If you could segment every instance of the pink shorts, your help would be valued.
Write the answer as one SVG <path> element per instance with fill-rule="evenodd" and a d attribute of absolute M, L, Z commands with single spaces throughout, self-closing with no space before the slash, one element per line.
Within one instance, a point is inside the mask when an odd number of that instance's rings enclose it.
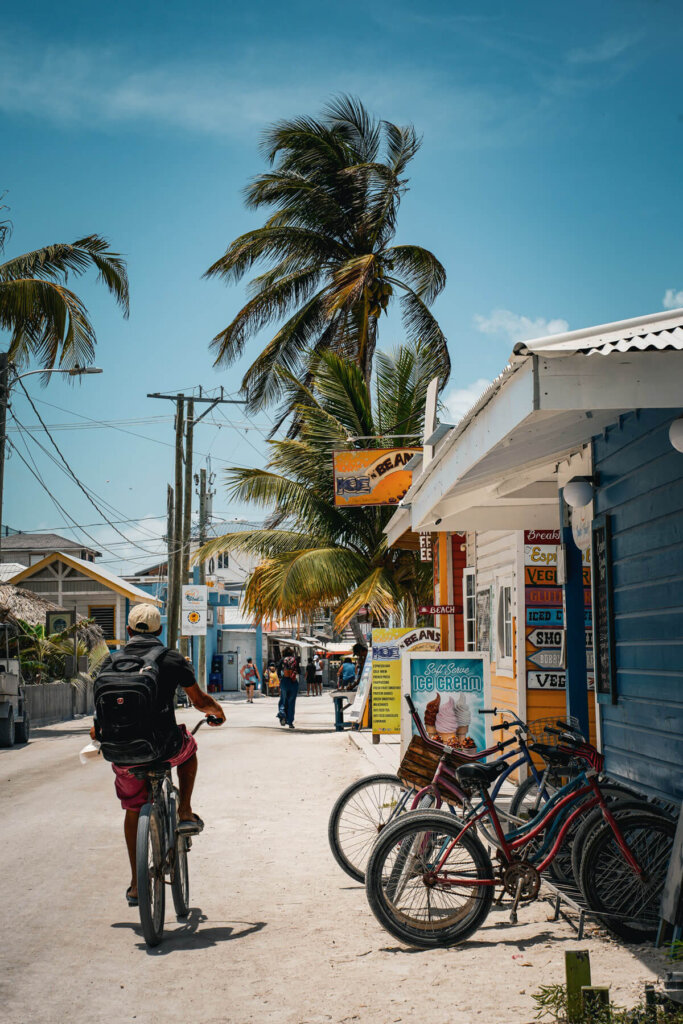
<path fill-rule="evenodd" d="M 148 786 L 146 781 L 138 778 L 131 774 L 128 768 L 112 764 L 112 768 L 115 774 L 115 790 L 123 809 L 139 811 L 148 800 Z M 176 767 L 183 764 L 195 754 L 197 749 L 197 744 L 193 736 L 187 732 L 186 725 L 179 725 L 184 737 L 181 748 L 177 755 L 169 760 L 171 766 Z"/>

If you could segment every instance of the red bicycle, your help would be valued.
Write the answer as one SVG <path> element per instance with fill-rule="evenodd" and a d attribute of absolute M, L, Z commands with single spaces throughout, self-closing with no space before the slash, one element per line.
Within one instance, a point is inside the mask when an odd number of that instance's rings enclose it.
<path fill-rule="evenodd" d="M 512 900 L 511 917 L 515 922 L 519 903 L 535 900 L 540 891 L 541 877 L 561 850 L 574 821 L 599 807 L 603 822 L 586 843 L 579 872 L 585 900 L 601 921 L 622 937 L 631 941 L 645 941 L 655 937 L 659 918 L 659 906 L 675 832 L 674 821 L 645 807 L 612 811 L 601 785 L 602 756 L 589 744 L 570 733 L 562 732 L 563 748 L 585 762 L 586 768 L 557 792 L 534 818 L 506 834 L 489 791 L 505 766 L 476 763 L 457 767 L 455 775 L 465 795 L 466 822 L 442 811 L 412 811 L 386 827 L 375 844 L 366 869 L 366 890 L 372 911 L 383 926 L 400 940 L 425 948 L 454 945 L 467 939 L 482 925 L 490 910 L 496 889 Z M 496 852 L 495 866 L 476 832 L 480 831 Z M 476 793 L 482 803 L 474 808 L 471 801 Z"/>

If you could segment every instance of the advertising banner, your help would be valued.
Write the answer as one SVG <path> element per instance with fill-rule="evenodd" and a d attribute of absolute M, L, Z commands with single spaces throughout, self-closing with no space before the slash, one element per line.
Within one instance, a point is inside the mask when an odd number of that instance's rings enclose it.
<path fill-rule="evenodd" d="M 397 505 L 412 484 L 412 471 L 404 468 L 413 455 L 422 452 L 421 448 L 404 447 L 398 448 L 345 450 L 333 452 L 334 478 L 334 505 L 342 507 L 380 505 Z"/>
<path fill-rule="evenodd" d="M 440 644 L 440 629 L 433 627 L 409 629 L 405 628 L 381 629 L 372 629 L 372 731 L 376 734 L 399 734 L 401 730 L 401 720 L 407 716 L 407 707 L 403 715 L 401 687 L 401 659 L 404 651 L 438 651 Z"/>
<path fill-rule="evenodd" d="M 181 637 L 206 635 L 207 625 L 208 587 L 204 585 L 193 585 L 182 585 L 181 602 Z"/>
<path fill-rule="evenodd" d="M 402 693 L 410 695 L 428 733 L 452 748 L 471 751 L 485 748 L 487 744 L 487 716 L 479 715 L 479 710 L 490 707 L 490 667 L 488 654 L 481 652 L 436 652 L 429 654 L 407 650 L 402 656 Z M 409 714 L 405 714 L 402 719 L 401 740 L 402 753 L 408 747 L 411 736 L 418 733 Z"/>

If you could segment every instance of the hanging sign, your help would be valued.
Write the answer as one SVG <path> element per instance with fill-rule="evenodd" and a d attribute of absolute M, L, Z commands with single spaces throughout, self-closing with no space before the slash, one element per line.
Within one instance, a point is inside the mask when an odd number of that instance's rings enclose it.
<path fill-rule="evenodd" d="M 404 447 L 398 448 L 345 450 L 333 452 L 334 484 L 334 504 L 340 507 L 386 505 L 397 505 L 412 484 L 412 471 L 405 468 L 412 456 L 421 452 L 422 448 Z"/>
<path fill-rule="evenodd" d="M 419 606 L 418 611 L 419 615 L 450 615 L 455 614 L 458 609 L 455 604 L 442 605 L 438 605 L 425 605 Z"/>
<path fill-rule="evenodd" d="M 423 562 L 428 562 L 432 561 L 432 542 L 431 533 L 427 532 L 422 532 L 419 534 L 420 544 L 420 560 Z"/>
<path fill-rule="evenodd" d="M 433 626 L 413 629 L 400 628 L 388 629 L 372 629 L 372 730 L 374 734 L 397 734 L 401 732 L 402 709 L 401 686 L 401 659 L 404 651 L 439 651 L 441 631 Z"/>
<path fill-rule="evenodd" d="M 439 651 L 429 654 L 407 650 L 402 656 L 402 693 L 410 695 L 428 734 L 454 749 L 470 752 L 486 748 L 487 742 L 487 716 L 479 715 L 479 710 L 491 706 L 489 658 L 488 653 Z M 400 745 L 403 752 L 417 730 L 409 714 L 403 714 Z"/>

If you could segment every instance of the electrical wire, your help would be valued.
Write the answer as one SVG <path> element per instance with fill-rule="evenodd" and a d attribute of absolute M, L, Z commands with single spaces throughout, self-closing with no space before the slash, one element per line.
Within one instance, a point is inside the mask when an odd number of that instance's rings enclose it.
<path fill-rule="evenodd" d="M 43 420 L 22 381 L 18 381 L 27 399 L 69 475 L 90 503 L 114 531 L 133 546 L 146 553 L 155 554 L 136 542 L 129 539 L 109 518 L 81 482 L 72 469 Z"/>

